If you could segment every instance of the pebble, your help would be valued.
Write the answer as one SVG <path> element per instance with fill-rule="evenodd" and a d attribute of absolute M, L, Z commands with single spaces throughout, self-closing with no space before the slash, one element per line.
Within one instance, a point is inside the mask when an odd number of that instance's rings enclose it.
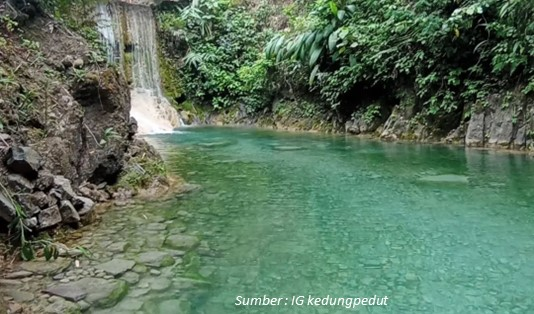
<path fill-rule="evenodd" d="M 153 269 L 151 271 L 150 269 L 150 274 L 155 276 L 159 276 L 161 273 L 159 270 Z"/>

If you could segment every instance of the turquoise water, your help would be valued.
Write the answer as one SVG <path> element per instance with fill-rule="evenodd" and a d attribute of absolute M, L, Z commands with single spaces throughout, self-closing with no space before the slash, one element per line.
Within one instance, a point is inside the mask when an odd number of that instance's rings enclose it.
<path fill-rule="evenodd" d="M 209 287 L 190 294 L 191 312 L 196 313 L 459 313 L 534 313 L 534 209 L 533 196 L 534 160 L 528 156 L 446 147 L 377 142 L 339 136 L 280 133 L 248 129 L 214 128 L 190 128 L 179 134 L 152 137 L 172 171 L 203 187 L 200 192 L 177 199 L 164 207 L 166 211 L 188 211 L 188 232 L 197 233 L 211 247 L 212 254 L 198 254 L 199 272 L 212 283 Z M 357 306 L 351 310 L 341 306 L 314 306 L 306 304 L 310 295 L 314 297 L 355 298 L 388 296 L 387 306 Z M 264 297 L 282 298 L 279 306 L 236 306 L 236 297 Z M 304 296 L 304 305 L 290 305 L 294 296 Z"/>

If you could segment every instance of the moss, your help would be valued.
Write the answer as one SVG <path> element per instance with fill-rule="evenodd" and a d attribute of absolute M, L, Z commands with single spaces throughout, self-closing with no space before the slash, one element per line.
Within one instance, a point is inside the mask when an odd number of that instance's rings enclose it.
<path fill-rule="evenodd" d="M 163 88 L 164 94 L 171 102 L 174 106 L 178 107 L 177 99 L 180 99 L 184 93 L 183 90 L 181 81 L 175 66 L 173 66 L 172 61 L 167 58 L 160 52 L 159 55 L 159 62 L 160 72 Z"/>
<path fill-rule="evenodd" d="M 116 287 L 108 297 L 101 300 L 100 300 L 96 303 L 97 307 L 105 308 L 109 308 L 114 306 L 126 296 L 128 292 L 128 286 L 125 281 L 119 280 Z"/>
<path fill-rule="evenodd" d="M 133 56 L 131 53 L 124 53 L 124 66 L 125 76 L 128 82 L 131 82 L 133 78 L 132 68 Z"/>
<path fill-rule="evenodd" d="M 175 261 L 175 260 L 172 256 L 168 255 L 163 258 L 160 264 L 160 267 L 166 267 L 174 265 Z"/>

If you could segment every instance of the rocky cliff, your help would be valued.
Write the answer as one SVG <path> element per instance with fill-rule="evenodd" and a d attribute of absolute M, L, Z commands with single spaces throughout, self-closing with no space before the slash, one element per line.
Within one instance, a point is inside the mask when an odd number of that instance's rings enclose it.
<path fill-rule="evenodd" d="M 135 138 L 136 123 L 130 120 L 130 97 L 129 88 L 123 76 L 114 67 L 109 67 L 85 39 L 44 14 L 36 1 L 5 1 L 0 4 L 0 13 L 3 21 L 1 29 L 0 50 L 0 183 L 4 188 L 0 190 L 0 226 L 4 226 L 20 215 L 19 205 L 25 217 L 25 223 L 31 230 L 42 230 L 62 224 L 78 225 L 91 217 L 95 202 L 105 201 L 113 197 L 115 190 L 111 186 L 117 183 L 121 174 L 127 167 L 127 160 L 134 159 L 136 154 L 155 155 L 146 143 Z"/>

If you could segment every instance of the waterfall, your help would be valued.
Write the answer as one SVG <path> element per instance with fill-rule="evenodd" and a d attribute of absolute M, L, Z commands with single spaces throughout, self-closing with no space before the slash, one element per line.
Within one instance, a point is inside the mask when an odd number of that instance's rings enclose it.
<path fill-rule="evenodd" d="M 155 20 L 152 9 L 148 6 L 134 5 L 123 3 L 113 3 L 111 4 L 98 6 L 97 13 L 99 17 L 97 23 L 102 39 L 106 44 L 107 49 L 108 61 L 119 65 L 124 73 L 131 74 L 132 85 L 131 94 L 131 110 L 130 114 L 138 123 L 138 134 L 170 133 L 175 128 L 181 125 L 181 120 L 177 112 L 163 94 L 159 69 Z M 126 65 L 130 69 L 125 69 Z"/>

